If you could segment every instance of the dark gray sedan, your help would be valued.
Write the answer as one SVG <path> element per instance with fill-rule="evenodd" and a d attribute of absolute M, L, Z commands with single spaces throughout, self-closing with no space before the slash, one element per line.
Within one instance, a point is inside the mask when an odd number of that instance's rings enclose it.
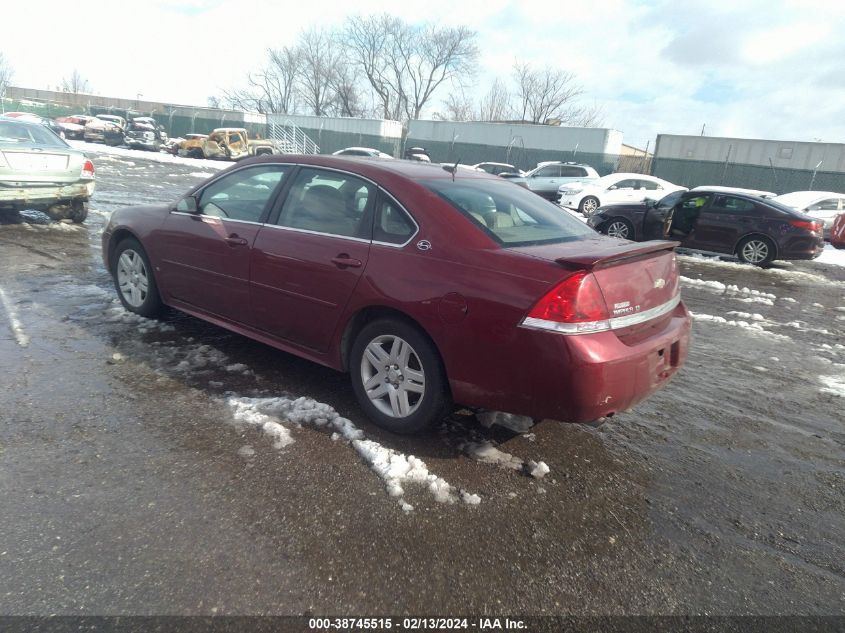
<path fill-rule="evenodd" d="M 607 235 L 638 241 L 669 238 L 679 240 L 684 248 L 736 255 L 741 261 L 757 265 L 764 265 L 776 259 L 813 259 L 819 256 L 824 248 L 823 227 L 821 222 L 774 201 L 748 194 L 714 189 L 699 188 L 692 191 L 680 191 L 669 194 L 660 200 L 634 204 L 619 204 L 600 207 L 587 221 L 590 226 Z"/>

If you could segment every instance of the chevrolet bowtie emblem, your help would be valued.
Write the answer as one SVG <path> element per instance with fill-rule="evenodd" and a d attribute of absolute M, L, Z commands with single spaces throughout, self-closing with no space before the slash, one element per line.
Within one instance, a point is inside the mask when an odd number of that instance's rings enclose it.
<path fill-rule="evenodd" d="M 658 278 L 658 279 L 654 281 L 654 288 L 663 288 L 666 284 L 665 280 L 662 278 Z"/>

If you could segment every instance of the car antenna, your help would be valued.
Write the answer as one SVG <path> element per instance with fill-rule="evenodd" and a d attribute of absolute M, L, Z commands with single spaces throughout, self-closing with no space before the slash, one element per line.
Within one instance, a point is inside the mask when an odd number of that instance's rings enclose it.
<path fill-rule="evenodd" d="M 457 169 L 458 164 L 460 163 L 460 159 L 458 158 L 453 166 L 452 171 L 452 177 L 453 183 L 455 180 L 455 176 Z"/>

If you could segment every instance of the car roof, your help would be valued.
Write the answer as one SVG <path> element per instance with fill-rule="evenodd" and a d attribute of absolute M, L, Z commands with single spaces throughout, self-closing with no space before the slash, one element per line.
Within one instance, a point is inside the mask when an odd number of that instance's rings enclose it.
<path fill-rule="evenodd" d="M 689 191 L 694 192 L 703 192 L 720 193 L 739 194 L 753 197 L 764 198 L 772 198 L 776 195 L 772 192 L 750 189 L 722 186 L 710 185 L 696 186 Z"/>
<path fill-rule="evenodd" d="M 331 168 L 348 171 L 372 178 L 381 176 L 398 175 L 415 180 L 454 178 L 452 173 L 444 168 L 441 164 L 401 159 L 387 159 L 375 157 L 360 157 L 337 155 L 300 155 L 286 154 L 284 155 L 269 155 L 248 159 L 237 164 L 272 163 L 291 163 L 306 166 Z M 496 182 L 503 182 L 500 178 L 482 170 L 460 169 L 457 173 L 461 179 L 478 179 Z"/>
<path fill-rule="evenodd" d="M 841 193 L 825 191 L 796 191 L 776 196 L 774 199 L 780 202 L 784 202 L 786 200 L 811 202 L 818 199 L 832 197 L 845 198 L 845 194 Z"/>

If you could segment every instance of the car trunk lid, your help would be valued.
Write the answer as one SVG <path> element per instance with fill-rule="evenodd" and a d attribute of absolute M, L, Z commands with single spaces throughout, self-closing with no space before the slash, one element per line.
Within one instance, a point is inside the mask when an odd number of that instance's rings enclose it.
<path fill-rule="evenodd" d="M 513 250 L 535 257 L 553 262 L 569 272 L 563 279 L 580 272 L 588 273 L 594 278 L 606 304 L 609 329 L 630 331 L 630 328 L 647 327 L 650 322 L 669 313 L 679 301 L 679 274 L 674 249 L 678 242 L 660 241 L 635 243 L 597 238 L 559 244 L 519 247 Z"/>

